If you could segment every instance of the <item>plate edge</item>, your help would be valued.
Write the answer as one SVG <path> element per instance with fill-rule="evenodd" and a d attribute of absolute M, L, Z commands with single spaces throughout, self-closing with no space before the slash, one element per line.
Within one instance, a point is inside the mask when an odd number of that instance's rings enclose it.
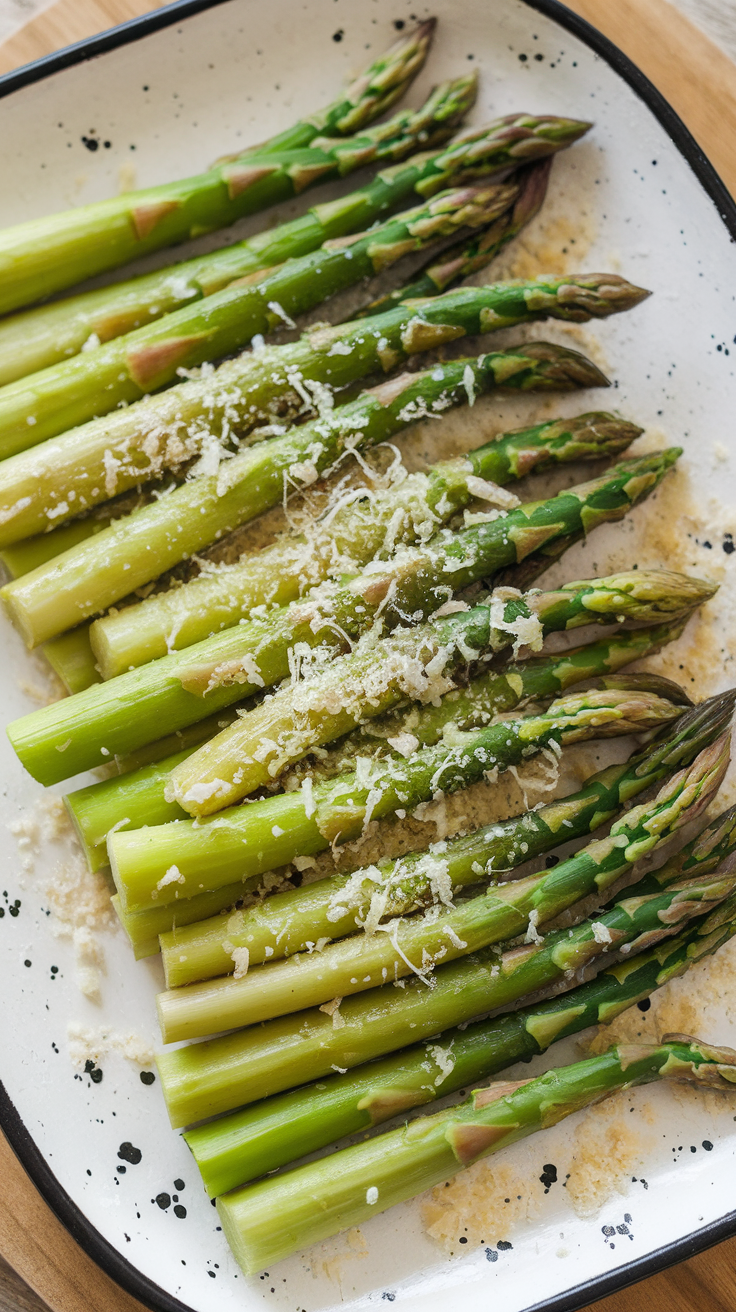
<path fill-rule="evenodd" d="M 141 1272 L 114 1247 L 89 1220 L 79 1206 L 62 1186 L 36 1143 L 4 1086 L 0 1080 L 0 1127 L 20 1163 L 53 1212 L 78 1244 L 110 1278 L 153 1312 L 194 1312 L 191 1308 L 173 1297 Z"/>

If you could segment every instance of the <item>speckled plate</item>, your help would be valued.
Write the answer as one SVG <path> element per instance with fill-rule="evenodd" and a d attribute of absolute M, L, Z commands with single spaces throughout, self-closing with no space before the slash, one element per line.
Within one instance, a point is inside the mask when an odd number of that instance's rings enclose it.
<path fill-rule="evenodd" d="M 185 1145 L 168 1125 L 157 1082 L 115 1050 L 88 1072 L 73 1068 L 68 1051 L 68 1022 L 154 1037 L 158 962 L 134 963 L 122 936 L 107 934 L 101 1003 L 86 1000 L 77 988 L 74 944 L 56 933 L 44 885 L 67 840 L 29 833 L 18 853 L 9 835 L 0 898 L 1 1005 L 0 1012 L 0 1123 L 47 1200 L 87 1251 L 126 1289 L 159 1312 L 236 1309 L 323 1312 L 341 1305 L 363 1310 L 385 1301 L 428 1312 L 462 1304 L 468 1310 L 574 1309 L 736 1232 L 733 1189 L 736 1105 L 655 1087 L 587 1120 L 583 1114 L 514 1148 L 482 1177 L 462 1177 L 466 1211 L 450 1254 L 427 1236 L 418 1202 L 376 1217 L 364 1227 L 248 1281 L 230 1256 Z M 528 250 L 572 270 L 576 239 L 585 266 L 617 269 L 656 291 L 643 308 L 588 332 L 583 345 L 601 356 L 619 388 L 613 401 L 627 414 L 685 446 L 681 472 L 622 527 L 606 527 L 565 559 L 567 578 L 633 564 L 675 565 L 717 575 L 724 585 L 711 611 L 655 667 L 691 681 L 704 696 L 732 679 L 734 475 L 736 227 L 735 206 L 677 117 L 623 55 L 554 0 L 441 0 L 427 9 L 422 0 L 417 16 L 435 11 L 441 21 L 434 52 L 411 97 L 418 104 L 432 83 L 474 64 L 483 74 L 475 121 L 513 110 L 550 111 L 595 119 L 595 131 L 556 164 L 549 207 Z M 192 173 L 219 155 L 278 130 L 331 95 L 341 78 L 386 44 L 405 14 L 396 0 L 224 0 L 188 0 L 0 79 L 0 222 L 4 225 L 114 193 L 122 182 L 144 185 Z M 670 997 L 670 1014 L 683 1017 L 686 1002 L 703 1037 L 733 1044 L 736 1031 L 727 1006 L 735 956 L 727 951 Z M 2 714 L 10 719 L 30 709 L 34 675 L 15 635 L 3 626 Z M 42 793 L 0 744 L 4 818 L 12 824 Z M 530 402 L 487 412 L 504 421 L 534 413 Z M 547 1066 L 574 1058 L 570 1040 L 549 1054 Z M 579 1213 L 605 1196 L 607 1182 L 614 1191 L 597 1212 Z"/>

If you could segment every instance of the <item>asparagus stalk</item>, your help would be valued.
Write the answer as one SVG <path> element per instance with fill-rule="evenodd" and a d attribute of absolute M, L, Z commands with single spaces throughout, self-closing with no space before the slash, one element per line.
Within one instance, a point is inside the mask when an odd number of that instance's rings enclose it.
<path fill-rule="evenodd" d="M 63 634 L 42 645 L 41 650 L 68 693 L 74 694 L 102 681 L 89 640 L 89 625 L 82 625 Z"/>
<path fill-rule="evenodd" d="M 584 836 L 614 816 L 620 804 L 663 778 L 666 771 L 693 759 L 699 749 L 728 721 L 732 704 L 728 697 L 724 703 L 707 706 L 680 720 L 676 732 L 634 756 L 628 763 L 595 774 L 582 790 L 556 803 L 515 817 L 496 827 L 497 846 L 491 870 L 511 869 L 525 843 L 524 859 L 547 852 L 558 843 L 562 824 L 566 839 Z M 199 842 L 201 825 L 178 826 L 183 835 L 183 846 L 176 849 L 176 857 L 185 869 L 198 859 L 201 885 L 212 884 L 212 870 L 219 870 L 220 857 L 226 862 L 235 882 L 220 885 L 221 902 L 215 903 L 216 888 L 181 900 L 151 906 L 142 911 L 129 911 L 117 895 L 112 900 L 138 956 L 149 955 L 159 949 L 156 935 L 173 928 L 203 920 L 226 907 L 234 905 L 246 890 L 258 885 L 259 878 L 243 870 L 243 842 L 254 835 L 238 832 L 238 824 L 252 808 L 229 812 L 230 831 L 224 836 L 220 816 L 205 829 L 207 838 L 216 848 L 215 857 L 200 841 L 196 853 L 192 849 Z M 174 830 L 163 828 L 153 836 L 155 849 L 134 853 L 135 839 L 128 853 L 121 853 L 119 864 L 128 881 L 134 866 L 125 859 L 136 855 L 147 864 L 151 890 L 156 888 L 155 862 L 160 880 L 175 858 L 168 843 Z M 328 841 L 320 835 L 315 850 L 324 850 Z M 452 780 L 443 779 L 444 791 L 452 791 Z M 353 801 L 365 801 L 365 791 L 354 796 Z M 295 845 L 289 860 L 301 854 Z M 360 856 L 356 853 L 353 865 L 360 866 Z M 337 794 L 346 802 L 343 791 Z"/>
<path fill-rule="evenodd" d="M 399 952 L 380 953 L 375 938 L 385 941 L 385 935 L 361 936 L 308 956 L 302 965 L 311 984 L 314 960 L 334 984 L 344 976 L 348 991 L 326 995 L 324 1001 L 334 998 L 344 1025 L 334 1025 L 330 1014 L 317 1007 L 282 1015 L 217 1038 L 164 1052 L 157 1057 L 160 1081 L 173 1127 L 183 1126 L 328 1074 L 335 1067 L 350 1067 L 369 1058 L 442 1031 L 447 1024 L 442 1008 L 447 993 L 439 981 L 458 968 L 451 960 L 432 975 L 435 984 L 430 990 L 420 964 L 416 977 L 422 983 L 422 1008 L 415 1029 L 398 1031 L 384 1013 L 384 995 L 397 996 L 394 989 L 359 996 L 363 971 L 370 973 L 374 960 L 382 957 L 374 987 L 394 974 L 388 963 L 397 962 L 397 979 L 409 972 Z M 468 903 L 464 919 L 479 948 L 520 933 L 548 921 L 586 896 L 601 894 L 630 869 L 633 863 L 704 811 L 721 781 L 728 759 L 727 734 L 700 753 L 693 763 L 668 779 L 655 798 L 617 819 L 608 838 L 596 841 L 552 870 L 490 889 L 487 894 Z M 409 923 L 399 921 L 391 937 L 405 949 L 413 932 Z M 284 961 L 260 969 L 253 975 L 279 977 L 294 964 Z M 329 962 L 345 955 L 346 947 L 352 950 L 354 963 L 343 971 L 329 969 Z M 349 1045 L 357 1013 L 362 1013 L 361 1044 Z M 473 951 L 455 947 L 445 938 L 448 950 L 443 960 Z M 307 998 L 303 983 L 291 1005 L 304 1006 Z M 457 924 L 462 922 L 461 908 L 447 914 Z M 485 1010 L 483 1003 L 467 1014 L 469 1018 Z M 486 966 L 483 976 L 486 991 L 490 972 Z M 466 996 L 462 988 L 452 996 Z"/>
<path fill-rule="evenodd" d="M 176 991 L 183 985 L 233 972 L 244 948 L 251 966 L 308 950 L 308 944 L 339 939 L 365 926 L 436 903 L 440 888 L 444 902 L 466 885 L 479 881 L 473 853 L 477 842 L 462 839 L 395 861 L 386 860 L 357 875 L 339 876 L 270 897 L 265 907 L 256 906 L 224 918 L 219 915 L 183 930 L 178 927 L 161 936 L 161 951 L 167 987 Z M 488 753 L 496 771 L 506 769 L 524 741 L 540 750 L 551 747 L 555 753 L 567 743 L 593 736 L 646 731 L 658 716 L 675 718 L 682 713 L 682 690 L 654 676 L 630 676 L 596 680 L 600 686 L 565 696 L 551 704 L 544 713 L 519 720 L 506 720 L 474 738 L 474 750 Z M 404 750 L 415 752 L 419 745 L 415 734 Z M 519 861 L 525 859 L 520 848 L 514 855 Z M 455 727 L 450 740 L 459 741 Z M 533 753 L 523 749 L 525 760 Z"/>
<path fill-rule="evenodd" d="M 416 754 L 411 760 L 379 762 L 368 776 L 361 772 L 318 790 L 316 802 L 306 782 L 300 792 L 266 799 L 243 812 L 232 808 L 210 826 L 195 824 L 155 827 L 136 834 L 117 832 L 108 843 L 108 852 L 126 910 L 145 910 L 154 901 L 169 902 L 278 868 L 298 855 L 312 855 L 334 842 L 343 842 L 360 835 L 370 817 L 377 819 L 403 807 L 416 805 L 434 796 L 441 776 L 443 791 L 454 791 L 482 778 L 486 767 L 475 751 L 481 740 L 473 736 L 452 747 L 445 743 Z M 165 878 L 176 866 L 177 878 Z M 248 833 L 246 853 L 244 833 Z"/>
<path fill-rule="evenodd" d="M 348 1228 L 455 1175 L 458 1170 L 566 1117 L 617 1090 L 664 1079 L 686 1080 L 701 1087 L 731 1090 L 736 1080 L 736 1052 L 678 1035 L 669 1037 L 658 1046 L 619 1045 L 598 1056 L 548 1072 L 535 1079 L 490 1086 L 475 1090 L 466 1102 L 295 1169 L 283 1175 L 246 1186 L 217 1200 L 218 1214 L 231 1249 L 245 1273 L 250 1275 L 290 1254 Z"/>
<path fill-rule="evenodd" d="M 389 534 L 395 543 L 426 536 L 427 526 L 445 523 L 480 490 L 478 478 L 504 483 L 560 462 L 594 459 L 619 453 L 642 431 L 636 426 L 606 412 L 594 412 L 569 420 L 558 420 L 506 434 L 462 458 L 443 462 L 424 475 L 415 473 L 398 488 L 375 497 L 357 509 L 353 503 L 331 515 L 309 539 L 301 537 L 243 557 L 238 566 L 202 575 L 188 584 L 111 614 L 89 626 L 83 625 L 47 642 L 41 649 L 68 692 L 73 693 L 172 651 L 178 650 L 232 624 L 258 604 L 289 602 L 308 586 L 316 585 L 334 567 L 335 555 L 363 564 L 379 553 Z M 16 578 L 100 531 L 114 517 L 99 515 L 76 521 L 2 552 L 4 562 Z M 471 400 L 488 385 L 476 359 L 435 366 L 430 375 L 432 392 L 444 374 L 442 401 L 446 405 Z M 416 375 L 406 378 L 415 405 L 414 391 L 420 380 Z"/>
<path fill-rule="evenodd" d="M 289 674 L 290 646 L 299 639 L 312 646 L 317 642 L 307 620 L 298 627 L 270 622 L 268 617 L 231 630 L 155 662 L 14 721 L 8 728 L 9 737 L 24 766 L 41 782 L 51 784 L 201 720 Z M 486 656 L 509 645 L 532 621 L 535 635 L 626 616 L 647 624 L 668 621 L 684 615 L 714 592 L 712 585 L 665 572 L 636 571 L 602 580 L 571 585 L 556 592 L 506 601 L 499 597 L 493 616 L 487 604 L 423 627 L 421 639 L 449 645 L 457 652 L 462 641 Z M 260 640 L 260 645 L 251 653 L 250 642 Z"/>
<path fill-rule="evenodd" d="M 393 436 L 416 418 L 420 403 L 442 406 L 440 379 L 403 378 L 397 388 L 387 384 L 363 393 L 354 403 L 231 458 L 219 472 L 193 479 L 37 569 L 7 585 L 1 593 L 9 612 L 30 645 L 47 639 L 108 606 L 237 527 L 249 521 L 332 469 L 348 450 L 364 448 Z M 565 391 L 607 381 L 585 358 L 563 348 L 536 343 L 514 352 L 499 352 L 482 356 L 477 365 L 478 376 L 486 379 L 485 386 L 524 391 Z"/>
<path fill-rule="evenodd" d="M 230 805 L 283 772 L 288 765 L 404 700 L 433 701 L 456 681 L 456 671 L 481 654 L 508 645 L 510 632 L 517 651 L 523 643 L 539 650 L 543 638 L 537 600 L 523 603 L 501 643 L 490 633 L 478 633 L 474 656 L 469 657 L 465 633 L 458 645 L 453 620 L 400 631 L 378 643 L 376 620 L 389 629 L 441 612 L 454 593 L 493 574 L 498 568 L 521 559 L 542 542 L 624 517 L 628 510 L 655 488 L 679 454 L 679 447 L 666 452 L 620 463 L 598 479 L 563 492 L 545 502 L 524 504 L 503 518 L 474 525 L 456 533 L 439 533 L 422 549 L 400 553 L 382 569 L 370 565 L 345 587 L 323 588 L 321 594 L 293 604 L 272 622 L 280 629 L 284 619 L 296 631 L 307 620 L 310 647 L 325 646 L 313 659 L 317 663 L 304 679 L 291 667 L 292 681 L 209 742 L 171 772 L 171 794 L 188 813 L 202 817 Z M 232 671 L 204 667 L 197 675 L 204 689 L 232 676 Z M 351 653 L 328 665 L 327 658 L 344 647 L 344 637 L 359 638 Z M 263 665 L 259 652 L 253 651 L 250 675 Z M 493 601 L 488 615 L 493 628 Z"/>
<path fill-rule="evenodd" d="M 236 565 L 205 571 L 190 582 L 93 622 L 90 639 L 103 678 L 110 678 L 175 650 L 180 650 L 234 624 L 260 604 L 285 605 L 332 574 L 385 557 L 400 544 L 424 540 L 480 495 L 507 508 L 519 503 L 496 490 L 530 472 L 570 461 L 596 459 L 618 455 L 643 430 L 606 412 L 593 412 L 507 433 L 463 456 L 441 462 L 424 473 L 409 475 L 401 483 L 357 502 L 353 499 L 327 514 L 310 535 L 292 538 L 257 553 L 246 553 Z M 488 376 L 475 360 L 462 359 L 435 367 L 423 376 L 442 405 L 460 404 L 485 390 Z M 419 381 L 415 375 L 405 380 L 414 389 Z M 479 479 L 497 485 L 484 488 Z"/>
<path fill-rule="evenodd" d="M 116 515 L 102 506 L 97 512 L 66 524 L 49 533 L 30 538 L 0 553 L 0 560 L 11 578 L 17 578 L 52 559 L 61 552 L 93 536 L 109 524 Z M 42 645 L 41 650 L 68 693 L 74 693 L 102 680 L 89 641 L 89 624 L 83 624 L 62 634 Z M 128 503 L 119 513 L 130 513 L 141 499 L 135 495 L 118 499 Z"/>
<path fill-rule="evenodd" d="M 18 453 L 1 466 L 0 507 L 3 519 L 0 547 L 56 525 L 61 517 L 84 510 L 211 449 L 214 441 L 227 448 L 233 437 L 313 407 L 314 401 L 369 374 L 387 372 L 411 355 L 456 338 L 488 330 L 494 326 L 493 316 L 482 311 L 498 309 L 499 286 L 490 289 L 465 289 L 438 299 L 399 307 L 372 320 L 308 330 L 297 343 L 248 352 L 209 373 L 104 418 L 92 421 L 54 441 L 48 441 L 35 451 Z M 582 290 L 578 288 L 579 305 L 566 307 L 584 318 L 586 311 Z M 534 303 L 535 283 L 527 283 L 527 297 Z M 613 281 L 598 284 L 607 288 L 610 300 Z"/>
<path fill-rule="evenodd" d="M 392 915 L 392 884 L 399 883 L 398 916 L 417 903 L 410 896 L 406 907 L 403 868 L 380 871 L 376 901 L 366 918 L 366 932 L 326 945 L 321 952 L 308 951 L 255 969 L 239 978 L 227 976 L 164 992 L 156 1000 L 163 1041 L 174 1042 L 263 1021 L 347 997 L 414 974 L 428 984 L 437 966 L 525 932 L 531 937 L 530 954 L 540 927 L 586 895 L 604 890 L 629 871 L 634 862 L 681 826 L 680 810 L 694 820 L 714 796 L 729 764 L 729 735 L 724 735 L 691 766 L 664 785 L 653 804 L 643 803 L 613 824 L 609 838 L 595 840 L 558 868 L 558 875 L 545 873 L 495 886 L 465 902 L 450 907 L 452 885 L 476 882 L 487 858 L 487 832 L 476 834 L 477 847 L 464 838 L 448 844 L 442 857 L 425 858 L 419 881 L 440 885 L 428 912 L 407 919 L 393 918 L 378 931 L 385 903 Z M 349 905 L 329 908 L 337 919 L 345 909 L 349 929 L 354 928 Z M 456 843 L 460 844 L 460 867 L 469 873 L 454 878 Z M 446 891 L 441 886 L 445 875 L 450 876 Z M 583 962 L 587 952 L 578 944 Z M 497 996 L 505 996 L 500 984 Z"/>
<path fill-rule="evenodd" d="M 319 134 L 346 136 L 354 133 L 379 117 L 399 99 L 424 65 L 438 20 L 431 18 L 424 21 L 400 37 L 360 75 L 327 108 L 315 113 L 264 143 L 248 148 L 244 156 L 258 156 L 265 151 L 277 149 L 296 149 L 310 145 Z M 227 159 L 237 159 L 242 157 L 239 151 Z"/>
<path fill-rule="evenodd" d="M 443 849 L 442 857 L 420 855 L 381 864 L 366 875 L 340 877 L 271 898 L 265 908 L 237 914 L 226 923 L 200 925 L 191 937 L 186 933 L 181 943 L 176 932 L 163 940 L 168 985 L 181 984 L 234 970 L 234 950 L 246 949 L 251 965 L 306 951 L 308 943 L 344 937 L 376 917 L 374 907 L 383 907 L 380 920 L 433 904 L 437 899 L 437 879 L 441 879 L 443 891 L 479 881 L 474 855 L 475 841 L 458 840 Z M 593 689 L 582 693 L 572 693 L 552 704 L 544 714 L 504 722 L 471 734 L 463 745 L 463 759 L 469 752 L 489 771 L 505 770 L 548 748 L 600 736 L 617 736 L 656 728 L 682 714 L 682 707 L 668 700 L 669 685 L 659 691 Z M 456 764 L 453 749 L 445 753 L 445 772 L 438 768 L 432 781 L 439 788 Z M 376 796 L 376 787 L 369 787 L 369 796 Z M 378 774 L 387 773 L 383 761 Z"/>
<path fill-rule="evenodd" d="M 11 578 L 15 579 L 48 562 L 61 553 L 97 534 L 121 514 L 129 514 L 142 503 L 142 498 L 135 495 L 126 494 L 120 498 L 102 505 L 83 517 L 71 521 L 49 531 L 24 539 L 0 552 L 0 560 Z M 124 504 L 124 508 L 118 512 L 118 500 Z"/>
<path fill-rule="evenodd" d="M 327 108 L 270 140 L 191 178 L 127 194 L 11 227 L 0 234 L 0 313 L 4 314 L 151 252 L 224 226 L 291 196 L 333 171 L 328 158 L 320 169 L 319 137 L 351 135 L 376 119 L 399 99 L 425 62 L 436 20 L 428 20 L 400 38 Z M 319 147 L 313 160 L 308 149 L 316 139 Z"/>
<path fill-rule="evenodd" d="M 513 208 L 485 230 L 455 244 L 437 256 L 431 256 L 424 268 L 407 282 L 370 303 L 361 313 L 361 317 L 382 314 L 404 301 L 437 295 L 486 268 L 500 250 L 519 233 L 541 208 L 546 192 L 551 164 L 551 158 L 543 162 L 530 177 L 528 187 L 520 196 Z"/>
<path fill-rule="evenodd" d="M 127 280 L 10 316 L 0 324 L 0 386 L 76 355 L 92 343 L 112 340 L 223 288 L 236 279 L 246 277 L 312 251 L 324 241 L 366 226 L 412 193 L 412 179 L 431 172 L 426 153 L 448 139 L 473 104 L 477 90 L 477 75 L 468 75 L 437 86 L 419 111 L 402 110 L 389 121 L 351 138 L 316 138 L 309 148 L 273 154 L 258 161 L 254 184 L 297 191 L 373 163 L 395 163 L 422 147 L 423 158 L 407 170 L 392 169 L 350 197 L 346 203 L 312 207 L 307 214 L 228 247 Z M 478 160 L 477 168 L 487 172 L 510 162 L 508 133 L 513 126 L 524 124 L 530 134 L 541 129 L 545 142 L 551 134 L 552 120 L 530 120 L 526 115 L 496 122 L 494 159 Z M 240 162 L 236 168 L 244 182 L 254 166 Z"/>
<path fill-rule="evenodd" d="M 568 992 L 499 1017 L 444 1031 L 436 1042 L 425 1042 L 343 1073 L 278 1095 L 185 1132 L 184 1136 L 200 1170 L 209 1197 L 214 1197 L 337 1141 L 492 1076 L 519 1061 L 528 1061 L 559 1040 L 594 1025 L 607 1023 L 728 941 L 736 931 L 736 898 L 732 894 L 714 911 L 697 917 L 687 929 L 634 957 L 639 944 L 626 942 L 631 954 L 620 966 L 613 966 Z M 594 932 L 590 919 L 574 932 Z M 406 1033 L 406 1018 L 398 1019 L 402 1032 Z M 500 966 L 488 953 L 488 966 Z M 605 926 L 605 915 L 594 923 Z"/>
<path fill-rule="evenodd" d="M 485 727 L 498 711 L 508 711 L 526 699 L 552 697 L 581 681 L 607 675 L 606 684 L 619 669 L 656 651 L 680 635 L 685 621 L 627 632 L 558 654 L 505 667 L 503 674 L 484 672 L 464 687 L 444 695 L 439 706 L 406 707 L 353 732 L 339 747 L 340 761 L 348 762 L 354 772 L 356 756 L 390 752 L 388 740 L 409 732 L 420 746 L 435 745 L 449 728 L 464 730 Z M 67 794 L 64 800 L 91 870 L 107 865 L 106 837 L 109 831 L 161 824 L 187 816 L 176 802 L 166 802 L 165 790 L 172 767 L 223 727 L 226 716 L 233 720 L 236 712 L 229 709 L 164 741 L 154 760 L 132 764 L 127 772 Z M 332 770 L 319 762 L 319 778 L 345 771 L 346 764 Z"/>
<path fill-rule="evenodd" d="M 406 254 L 464 228 L 484 226 L 501 215 L 518 197 L 519 182 L 511 181 L 448 190 L 358 236 L 326 242 L 315 251 L 251 278 L 237 279 L 222 290 L 178 309 L 160 322 L 147 325 L 3 388 L 0 392 L 0 450 L 5 457 L 27 448 L 30 426 L 38 443 L 176 381 L 180 371 L 240 350 L 256 336 L 285 325 L 295 327 L 292 316 L 306 312 L 334 294 L 386 268 Z"/>

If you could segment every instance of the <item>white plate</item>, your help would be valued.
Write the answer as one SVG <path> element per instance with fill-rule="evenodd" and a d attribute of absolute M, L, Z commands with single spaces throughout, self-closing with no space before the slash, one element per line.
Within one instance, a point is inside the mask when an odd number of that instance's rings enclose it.
<path fill-rule="evenodd" d="M 9 835 L 0 906 L 21 903 L 18 915 L 1 917 L 0 1124 L 61 1220 L 110 1274 L 151 1308 L 324 1310 L 340 1305 L 362 1310 L 385 1301 L 426 1312 L 444 1309 L 460 1295 L 468 1312 L 487 1308 L 489 1297 L 506 1312 L 577 1307 L 735 1232 L 732 1183 L 736 1129 L 731 1104 L 681 1100 L 661 1087 L 632 1098 L 637 1125 L 652 1108 L 651 1142 L 626 1196 L 617 1193 L 593 1218 L 581 1219 L 568 1205 L 561 1185 L 581 1121 L 579 1116 L 513 1150 L 515 1168 L 535 1192 L 536 1216 L 513 1227 L 512 1248 L 496 1246 L 508 1229 L 501 1212 L 482 1239 L 448 1258 L 423 1232 L 417 1203 L 372 1219 L 352 1246 L 343 1238 L 279 1265 L 265 1278 L 245 1279 L 229 1255 L 185 1144 L 168 1126 L 157 1083 L 146 1087 L 135 1067 L 116 1054 L 104 1059 L 102 1083 L 76 1075 L 67 1055 L 68 1020 L 154 1034 L 158 962 L 133 963 L 123 937 L 110 935 L 101 1007 L 85 1000 L 76 988 L 73 946 L 53 936 L 42 887 L 55 846 L 41 844 L 33 872 L 24 873 Z M 612 404 L 685 445 L 682 474 L 622 528 L 604 529 L 564 562 L 567 578 L 631 564 L 684 565 L 723 577 L 713 626 L 696 628 L 658 667 L 675 674 L 681 661 L 703 696 L 732 682 L 727 637 L 736 560 L 722 549 L 735 529 L 733 454 L 736 226 L 734 205 L 677 118 L 624 57 L 554 0 L 442 0 L 430 8 L 442 21 L 429 65 L 410 95 L 416 105 L 433 82 L 473 65 L 483 72 L 475 122 L 512 110 L 550 111 L 595 119 L 595 132 L 556 164 L 550 205 L 567 214 L 569 236 L 586 233 L 585 266 L 617 269 L 656 291 L 643 308 L 594 329 L 619 392 L 584 404 Z M 392 0 L 274 0 L 195 3 L 179 4 L 0 80 L 0 223 L 4 225 L 117 192 L 121 173 L 141 186 L 191 173 L 226 151 L 269 135 L 328 99 L 343 77 L 390 41 L 394 19 L 410 19 Z M 27 661 L 14 634 L 4 625 L 2 703 L 8 721 L 29 709 Z M 3 742 L 0 753 L 5 818 L 11 821 L 40 794 Z M 703 1037 L 734 1043 L 726 973 L 721 966 L 711 1009 L 698 1017 Z M 556 1162 L 561 1179 L 546 1195 L 537 1177 L 547 1162 Z M 178 1194 L 185 1218 L 153 1202 L 161 1193 Z M 143 1152 L 138 1165 L 119 1159 L 119 1146 L 128 1141 Z M 546 1065 L 573 1059 L 572 1041 L 553 1050 Z M 500 416 L 533 414 L 531 403 L 497 408 Z M 560 329 L 541 327 L 534 335 L 560 337 Z"/>

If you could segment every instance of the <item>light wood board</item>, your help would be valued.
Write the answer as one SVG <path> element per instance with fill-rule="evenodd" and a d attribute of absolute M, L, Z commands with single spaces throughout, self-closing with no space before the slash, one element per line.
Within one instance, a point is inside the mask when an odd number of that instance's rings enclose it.
<path fill-rule="evenodd" d="M 569 7 L 600 29 L 637 63 L 681 116 L 730 189 L 736 195 L 736 67 L 726 55 L 665 0 L 568 0 Z M 0 1137 L 0 1312 L 35 1312 L 42 1305 L 16 1281 L 2 1261 L 2 1256 L 55 1312 L 143 1312 L 143 1306 L 121 1290 L 82 1252 L 36 1191 L 1 1134 Z M 736 1239 L 595 1305 L 595 1312 L 639 1312 L 643 1304 L 652 1312 L 736 1312 Z M 146 0 L 57 0 L 0 46 L 0 72 L 5 72 L 163 5 Z"/>

